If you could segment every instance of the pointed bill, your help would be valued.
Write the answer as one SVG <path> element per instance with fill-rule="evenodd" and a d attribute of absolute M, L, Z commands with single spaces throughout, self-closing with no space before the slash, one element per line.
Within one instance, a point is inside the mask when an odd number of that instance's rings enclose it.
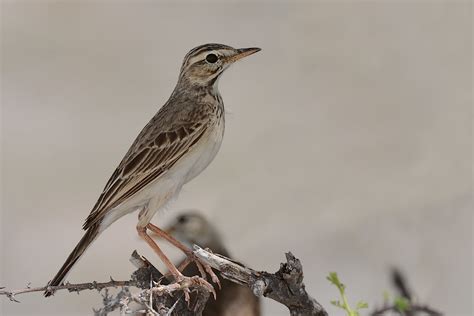
<path fill-rule="evenodd" d="M 254 47 L 252 48 L 247 48 L 237 49 L 237 53 L 229 58 L 230 63 L 231 62 L 234 62 L 238 60 L 253 54 L 260 51 L 262 49 Z"/>

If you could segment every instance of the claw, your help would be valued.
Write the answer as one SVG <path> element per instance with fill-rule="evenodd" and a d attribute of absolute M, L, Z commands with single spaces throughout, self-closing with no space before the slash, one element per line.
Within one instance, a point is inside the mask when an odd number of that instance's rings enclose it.
<path fill-rule="evenodd" d="M 213 294 L 214 299 L 216 299 L 216 293 L 214 287 L 208 282 L 204 279 L 200 277 L 195 276 L 191 278 L 193 279 L 192 280 L 201 286 L 205 288 L 210 292 Z"/>
<path fill-rule="evenodd" d="M 183 292 L 185 297 L 185 301 L 188 305 L 189 307 L 190 299 L 190 292 L 189 288 L 183 288 Z"/>
<path fill-rule="evenodd" d="M 202 278 L 205 279 L 207 279 L 207 275 L 202 264 L 198 261 L 196 259 L 195 263 L 200 273 Z"/>
<path fill-rule="evenodd" d="M 212 269 L 212 267 L 208 264 L 204 262 L 199 258 L 192 252 L 186 252 L 187 257 L 183 263 L 184 266 L 187 266 L 191 261 L 195 263 L 201 275 L 202 279 L 206 280 L 207 278 L 207 274 L 209 274 L 212 280 L 212 282 L 218 285 L 219 289 L 221 289 L 221 284 L 219 279 Z"/>
<path fill-rule="evenodd" d="M 212 269 L 210 265 L 206 264 L 204 266 L 206 270 L 206 272 L 210 275 L 213 282 L 214 283 L 218 285 L 219 289 L 222 289 L 221 284 L 219 279 Z"/>
<path fill-rule="evenodd" d="M 183 291 L 184 291 L 185 296 L 185 300 L 189 303 L 189 292 L 190 294 L 189 288 L 198 286 L 204 288 L 208 291 L 213 294 L 214 299 L 216 299 L 216 293 L 214 288 L 211 284 L 201 277 L 197 276 L 190 277 L 184 276 L 183 275 L 180 279 L 176 280 L 176 283 L 178 283 Z"/>

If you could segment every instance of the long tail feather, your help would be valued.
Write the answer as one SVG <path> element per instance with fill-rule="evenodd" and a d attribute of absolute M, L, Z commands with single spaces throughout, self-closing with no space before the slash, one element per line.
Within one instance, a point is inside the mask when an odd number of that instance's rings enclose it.
<path fill-rule="evenodd" d="M 59 286 L 64 280 L 71 269 L 78 260 L 89 246 L 95 239 L 99 233 L 99 225 L 97 224 L 88 228 L 88 229 L 77 245 L 68 257 L 66 261 L 58 272 L 52 280 L 47 284 L 50 286 Z M 45 291 L 44 296 L 48 297 L 55 293 L 53 291 Z"/>

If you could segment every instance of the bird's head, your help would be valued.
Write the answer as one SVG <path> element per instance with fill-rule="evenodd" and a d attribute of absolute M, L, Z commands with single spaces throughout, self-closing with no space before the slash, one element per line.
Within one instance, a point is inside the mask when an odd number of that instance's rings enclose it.
<path fill-rule="evenodd" d="M 260 51 L 260 48 L 242 48 L 238 49 L 225 45 L 224 44 L 212 44 L 206 44 L 193 48 L 184 58 L 180 74 L 180 80 L 183 80 L 194 85 L 213 85 L 218 79 L 221 74 L 233 63 L 240 59 Z"/>

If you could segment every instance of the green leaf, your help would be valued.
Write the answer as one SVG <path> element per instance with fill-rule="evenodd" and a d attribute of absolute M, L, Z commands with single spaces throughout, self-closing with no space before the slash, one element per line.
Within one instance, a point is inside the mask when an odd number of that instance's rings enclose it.
<path fill-rule="evenodd" d="M 327 280 L 328 280 L 333 284 L 337 286 L 339 282 L 338 277 L 336 272 L 330 272 L 328 276 L 327 275 Z"/>
<path fill-rule="evenodd" d="M 336 272 L 330 272 L 327 278 L 328 280 L 340 290 L 342 291 L 346 289 L 345 288 L 344 284 L 341 283 Z"/>
<path fill-rule="evenodd" d="M 396 308 L 399 312 L 404 312 L 406 311 L 410 308 L 410 304 L 409 300 L 403 297 L 398 297 L 394 299 L 394 304 Z"/>
<path fill-rule="evenodd" d="M 356 310 L 367 308 L 368 308 L 368 303 L 363 301 L 359 301 L 358 303 L 357 301 Z"/>

